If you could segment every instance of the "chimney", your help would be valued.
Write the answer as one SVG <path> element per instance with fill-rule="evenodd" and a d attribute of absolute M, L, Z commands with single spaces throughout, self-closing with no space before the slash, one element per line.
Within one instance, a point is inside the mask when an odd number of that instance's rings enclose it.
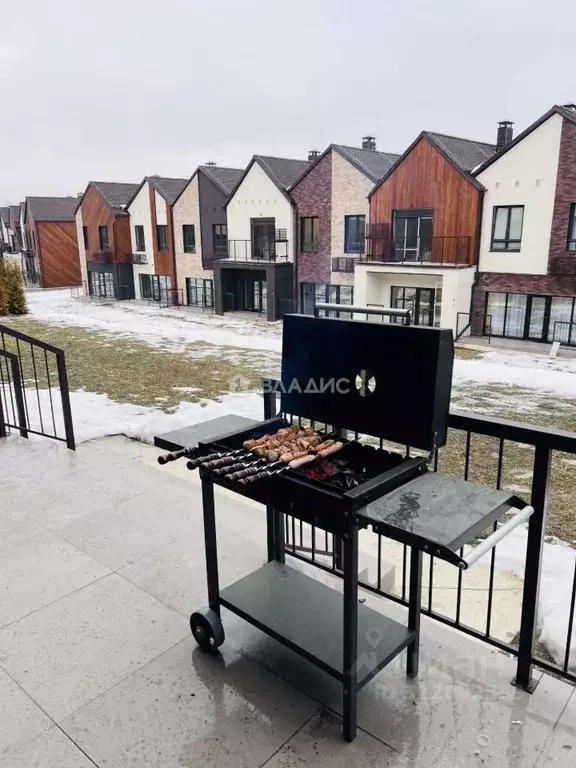
<path fill-rule="evenodd" d="M 562 105 L 564 109 L 574 112 L 576 112 L 576 104 L 570 103 Z"/>
<path fill-rule="evenodd" d="M 374 151 L 376 150 L 376 141 L 375 137 L 371 136 L 366 136 L 362 138 L 362 149 Z"/>
<path fill-rule="evenodd" d="M 319 157 L 320 153 L 318 150 L 313 149 L 308 152 L 308 160 L 309 162 L 313 162 Z"/>
<path fill-rule="evenodd" d="M 214 161 L 207 161 L 206 164 L 207 167 L 214 167 L 216 166 L 216 162 Z"/>
<path fill-rule="evenodd" d="M 509 121 L 500 121 L 498 124 L 496 151 L 499 151 L 506 146 L 512 141 L 513 137 L 513 122 Z"/>

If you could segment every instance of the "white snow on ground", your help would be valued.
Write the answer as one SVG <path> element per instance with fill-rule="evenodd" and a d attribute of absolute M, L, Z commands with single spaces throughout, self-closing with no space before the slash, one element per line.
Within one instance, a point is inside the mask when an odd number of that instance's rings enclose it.
<path fill-rule="evenodd" d="M 203 342 L 225 346 L 237 346 L 255 350 L 265 350 L 279 352 L 281 348 L 281 326 L 274 324 L 268 325 L 263 322 L 239 320 L 228 314 L 223 317 L 186 308 L 176 309 L 161 309 L 155 304 L 150 305 L 140 302 L 126 302 L 100 303 L 96 301 L 73 299 L 70 295 L 70 290 L 60 290 L 29 292 L 27 296 L 30 315 L 34 320 L 56 326 L 76 326 L 91 330 L 109 333 L 117 337 L 137 339 L 155 347 L 171 347 L 176 350 L 184 343 Z"/>

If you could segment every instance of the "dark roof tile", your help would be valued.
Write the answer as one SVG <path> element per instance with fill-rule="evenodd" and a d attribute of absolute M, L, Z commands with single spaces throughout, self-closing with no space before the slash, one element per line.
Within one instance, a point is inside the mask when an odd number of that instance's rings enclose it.
<path fill-rule="evenodd" d="M 288 189 L 300 176 L 306 169 L 310 165 L 309 161 L 294 159 L 255 155 L 254 158 L 256 162 L 260 163 L 279 187 L 284 190 Z"/>
<path fill-rule="evenodd" d="M 71 196 L 69 197 L 26 197 L 26 203 L 35 221 L 75 221 L 75 212 L 80 198 Z"/>
<path fill-rule="evenodd" d="M 115 209 L 123 210 L 139 185 L 132 183 L 106 182 L 92 181 L 91 183 L 99 192 L 109 206 Z"/>
<path fill-rule="evenodd" d="M 237 169 L 214 166 L 200 166 L 200 169 L 226 194 L 230 194 L 240 179 L 243 173 L 243 169 Z"/>
<path fill-rule="evenodd" d="M 341 145 L 334 145 L 334 148 L 373 181 L 377 181 L 385 175 L 396 161 L 397 161 L 401 155 Z"/>
<path fill-rule="evenodd" d="M 169 178 L 157 176 L 149 176 L 147 178 L 153 185 L 166 201 L 171 206 L 179 196 L 188 183 L 189 179 Z"/>
<path fill-rule="evenodd" d="M 459 167 L 466 171 L 471 171 L 494 155 L 496 149 L 495 145 L 442 134 L 433 132 L 425 131 L 424 134 L 440 147 Z"/>

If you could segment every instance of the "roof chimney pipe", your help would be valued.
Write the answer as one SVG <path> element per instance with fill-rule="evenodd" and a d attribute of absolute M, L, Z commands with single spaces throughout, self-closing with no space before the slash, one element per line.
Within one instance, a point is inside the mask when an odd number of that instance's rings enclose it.
<path fill-rule="evenodd" d="M 575 112 L 576 112 L 576 104 L 571 103 L 567 103 L 567 104 L 562 105 L 563 108 L 570 111 Z"/>
<path fill-rule="evenodd" d="M 208 167 L 214 167 L 216 166 L 216 162 L 214 161 L 207 161 L 205 165 Z"/>
<path fill-rule="evenodd" d="M 498 152 L 510 143 L 513 139 L 513 122 L 509 121 L 500 121 L 498 124 L 496 151 Z"/>
<path fill-rule="evenodd" d="M 308 160 L 309 162 L 313 162 L 319 157 L 320 153 L 318 150 L 313 149 L 308 152 Z"/>
<path fill-rule="evenodd" d="M 375 137 L 371 136 L 366 136 L 362 138 L 362 149 L 374 151 L 376 150 L 376 141 Z"/>

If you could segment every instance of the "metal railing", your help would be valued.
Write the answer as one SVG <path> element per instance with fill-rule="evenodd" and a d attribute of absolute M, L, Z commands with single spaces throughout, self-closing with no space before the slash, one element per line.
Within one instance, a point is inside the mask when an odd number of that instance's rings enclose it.
<path fill-rule="evenodd" d="M 130 262 L 134 265 L 144 265 L 148 264 L 148 258 L 146 253 L 141 252 L 138 252 L 130 254 Z"/>
<path fill-rule="evenodd" d="M 403 238 L 379 237 L 374 234 L 366 237 L 366 252 L 362 260 L 387 263 L 402 264 L 406 263 L 411 264 L 466 265 L 470 264 L 470 238 L 466 236 L 418 238 L 410 239 Z"/>
<path fill-rule="evenodd" d="M 473 314 L 469 313 L 458 312 L 457 317 L 455 336 L 455 342 L 463 337 L 468 337 L 472 335 L 487 337 L 489 345 L 491 343 L 492 331 L 492 316 L 486 313 L 481 319 L 481 324 L 479 324 L 479 318 Z"/>
<path fill-rule="evenodd" d="M 76 450 L 65 356 L 64 350 L 0 324 L 0 436 L 5 435 L 7 428 L 18 430 L 23 437 L 33 434 L 51 438 L 65 443 L 69 449 Z"/>
<path fill-rule="evenodd" d="M 180 307 L 184 304 L 183 289 L 159 288 L 158 291 L 153 291 L 153 293 L 147 297 L 148 299 L 148 304 L 155 304 L 160 308 Z"/>
<path fill-rule="evenodd" d="M 555 321 L 553 331 L 553 341 L 558 341 L 561 345 L 570 346 L 576 346 L 576 322 L 560 321 Z"/>
<path fill-rule="evenodd" d="M 466 576 L 460 569 L 454 574 L 455 602 L 452 610 L 439 609 L 436 604 L 446 589 L 437 592 L 433 583 L 441 564 L 432 556 L 425 555 L 429 583 L 422 596 L 422 614 L 517 657 L 516 685 L 531 691 L 533 664 L 576 684 L 576 667 L 574 661 L 576 593 L 576 556 L 573 571 L 566 575 L 568 602 L 566 613 L 561 619 L 566 630 L 560 663 L 543 657 L 535 642 L 548 500 L 555 477 L 558 459 L 562 462 L 562 454 L 576 455 L 576 433 L 538 427 L 510 421 L 454 411 L 449 414 L 449 436 L 447 445 L 437 452 L 431 469 L 457 477 L 502 488 L 509 463 L 514 464 L 518 452 L 531 463 L 531 486 L 527 494 L 535 511 L 527 527 L 525 557 L 522 549 L 517 555 L 516 571 L 525 570 L 516 644 L 494 633 L 494 618 L 496 566 L 500 544 L 491 551 L 485 591 L 486 601 L 484 620 L 480 626 L 472 626 L 462 619 L 467 607 L 462 593 L 466 588 Z M 383 535 L 365 531 L 366 544 L 374 554 L 377 574 L 375 584 L 360 579 L 360 587 L 408 607 L 409 561 L 408 546 L 387 541 Z M 337 576 L 341 576 L 342 541 L 325 531 L 284 514 L 286 553 Z M 382 588 L 382 575 L 389 545 L 395 546 L 400 558 L 400 585 L 392 592 Z M 278 414 L 276 380 L 264 379 L 264 419 Z M 339 425 L 315 424 L 330 433 Z M 291 423 L 300 423 L 300 418 L 282 414 Z M 405 455 L 410 456 L 410 446 L 397 446 Z M 495 532 L 500 525 L 497 521 L 489 532 Z M 379 440 L 379 448 L 392 447 Z M 475 582 L 474 590 L 477 601 L 479 588 Z M 356 439 L 359 433 L 349 433 Z"/>
<path fill-rule="evenodd" d="M 221 258 L 227 260 L 247 262 L 265 262 L 288 261 L 288 244 L 287 240 L 282 241 L 260 240 L 228 240 L 228 251 Z"/>
<path fill-rule="evenodd" d="M 70 285 L 71 298 L 87 298 L 93 300 L 104 301 L 109 300 L 124 301 L 133 299 L 133 286 L 121 284 L 100 283 L 96 284 L 91 284 L 88 282 L 84 281 L 81 283 Z"/>
<path fill-rule="evenodd" d="M 297 299 L 279 298 L 277 301 L 277 318 L 280 319 L 286 314 L 294 314 L 299 312 Z"/>
<path fill-rule="evenodd" d="M 114 258 L 112 252 L 109 250 L 102 251 L 92 252 L 88 260 L 95 263 L 114 263 Z"/>

